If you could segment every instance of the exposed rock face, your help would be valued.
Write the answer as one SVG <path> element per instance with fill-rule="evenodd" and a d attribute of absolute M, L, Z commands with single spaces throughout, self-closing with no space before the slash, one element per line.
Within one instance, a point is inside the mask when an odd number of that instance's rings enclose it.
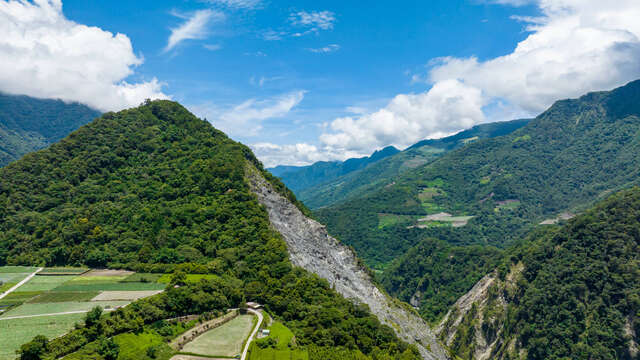
<path fill-rule="evenodd" d="M 329 235 L 323 225 L 307 217 L 294 205 L 274 190 L 270 184 L 253 169 L 248 169 L 251 188 L 268 212 L 270 220 L 275 229 L 281 233 L 287 244 L 292 263 L 325 279 L 344 297 L 368 305 L 372 313 L 378 317 L 380 321 L 394 329 L 399 338 L 418 347 L 424 360 L 448 359 L 446 353 L 439 343 L 426 322 L 415 313 L 401 306 L 374 285 L 370 277 L 358 263 L 357 258 L 351 250 Z"/>

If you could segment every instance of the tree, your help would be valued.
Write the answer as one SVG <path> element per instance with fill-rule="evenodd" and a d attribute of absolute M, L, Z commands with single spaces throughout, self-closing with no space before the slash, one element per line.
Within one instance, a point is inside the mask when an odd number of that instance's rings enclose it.
<path fill-rule="evenodd" d="M 48 339 L 42 335 L 38 335 L 31 341 L 21 346 L 20 350 L 16 351 L 19 355 L 21 360 L 40 360 L 42 355 L 44 354 L 47 349 Z"/>
<path fill-rule="evenodd" d="M 99 321 L 102 314 L 103 310 L 100 306 L 96 306 L 86 314 L 85 320 L 85 324 L 88 328 L 93 326 Z"/>
<path fill-rule="evenodd" d="M 116 360 L 118 357 L 120 348 L 118 344 L 111 338 L 105 338 L 103 337 L 99 339 L 98 353 L 103 356 L 105 360 Z"/>

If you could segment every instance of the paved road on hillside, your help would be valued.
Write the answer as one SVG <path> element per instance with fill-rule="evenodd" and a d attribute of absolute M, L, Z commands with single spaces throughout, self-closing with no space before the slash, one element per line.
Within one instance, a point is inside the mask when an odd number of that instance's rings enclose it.
<path fill-rule="evenodd" d="M 258 318 L 258 322 L 248 339 L 242 354 L 241 359 L 242 360 L 246 360 L 249 347 L 257 332 L 263 320 L 263 315 L 259 312 L 255 311 L 251 309 L 248 309 L 248 312 L 255 314 Z"/>
<path fill-rule="evenodd" d="M 31 274 L 14 286 L 4 293 L 0 295 L 0 299 L 4 298 L 5 297 L 11 293 L 30 280 L 39 272 L 43 270 L 42 266 L 35 271 L 35 272 Z"/>

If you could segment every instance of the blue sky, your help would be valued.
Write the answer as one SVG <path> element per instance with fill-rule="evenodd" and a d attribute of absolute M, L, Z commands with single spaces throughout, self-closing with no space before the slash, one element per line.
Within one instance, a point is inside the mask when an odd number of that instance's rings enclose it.
<path fill-rule="evenodd" d="M 168 97 L 178 101 L 243 143 L 250 145 L 267 165 L 298 164 L 363 155 L 387 145 L 406 146 L 420 139 L 443 136 L 480 123 L 538 114 L 555 100 L 619 85 L 640 75 L 635 57 L 640 30 L 631 17 L 638 14 L 638 5 L 622 0 L 620 4 L 602 5 L 590 0 L 495 0 L 376 1 L 369 4 L 353 1 L 210 0 L 148 1 L 35 0 L 31 2 L 0 0 L 0 15 L 20 24 L 2 30 L 17 37 L 9 45 L 19 48 L 38 49 L 33 44 L 48 47 L 55 60 L 42 55 L 31 69 L 13 51 L 2 65 L 20 64 L 25 74 L 32 74 L 34 69 L 50 68 L 50 80 L 36 86 L 42 77 L 34 78 L 32 88 L 17 81 L 15 74 L 0 75 L 0 91 L 79 101 L 108 111 L 134 105 L 143 97 Z M 52 20 L 45 26 L 26 15 L 32 13 Z M 614 66 L 619 70 L 600 77 L 590 74 Z M 43 40 L 44 32 L 60 39 L 55 43 Z M 630 45 L 621 51 L 620 43 Z"/>

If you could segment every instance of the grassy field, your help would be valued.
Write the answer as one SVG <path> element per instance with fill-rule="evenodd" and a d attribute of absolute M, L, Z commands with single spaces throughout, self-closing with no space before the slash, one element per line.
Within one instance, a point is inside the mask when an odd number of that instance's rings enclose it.
<path fill-rule="evenodd" d="M 50 314 L 74 311 L 87 311 L 97 306 L 101 306 L 103 309 L 114 308 L 118 306 L 128 305 L 129 301 L 108 301 L 86 302 L 81 302 L 73 301 L 71 302 L 43 303 L 29 303 L 23 304 L 4 313 L 0 317 L 0 322 L 4 317 L 25 316 L 43 314 Z"/>
<path fill-rule="evenodd" d="M 308 355 L 307 351 L 293 347 L 294 345 L 294 334 L 286 326 L 279 322 L 275 322 L 268 328 L 270 331 L 270 335 L 266 338 L 261 339 L 252 344 L 250 349 L 249 360 L 308 360 Z M 265 343 L 270 339 L 275 340 L 276 345 L 273 347 L 261 348 L 258 343 Z"/>
<path fill-rule="evenodd" d="M 88 271 L 90 270 L 87 268 L 81 268 L 59 267 L 47 267 L 49 268 L 45 268 L 38 274 L 45 275 L 49 275 L 53 274 L 60 275 L 79 275 Z"/>
<path fill-rule="evenodd" d="M 85 314 L 72 314 L 70 315 L 65 315 L 45 317 L 40 317 L 10 320 L 0 320 L 0 360 L 11 360 L 15 359 L 15 351 L 23 344 L 29 341 L 37 335 L 41 334 L 46 336 L 52 338 L 62 335 L 73 328 L 75 323 L 83 321 Z"/>
<path fill-rule="evenodd" d="M 13 292 L 0 300 L 0 305 L 8 305 L 12 306 L 19 305 L 37 296 L 43 292 L 37 291 L 17 291 Z"/>
<path fill-rule="evenodd" d="M 246 339 L 249 335 L 253 327 L 253 315 L 241 315 L 221 326 L 205 333 L 186 345 L 181 352 L 209 356 L 223 356 L 230 357 L 241 353 L 243 344 Z"/>
<path fill-rule="evenodd" d="M 415 217 L 408 215 L 400 215 L 384 213 L 378 213 L 378 228 L 380 229 L 402 223 L 408 223 L 412 222 Z"/>

